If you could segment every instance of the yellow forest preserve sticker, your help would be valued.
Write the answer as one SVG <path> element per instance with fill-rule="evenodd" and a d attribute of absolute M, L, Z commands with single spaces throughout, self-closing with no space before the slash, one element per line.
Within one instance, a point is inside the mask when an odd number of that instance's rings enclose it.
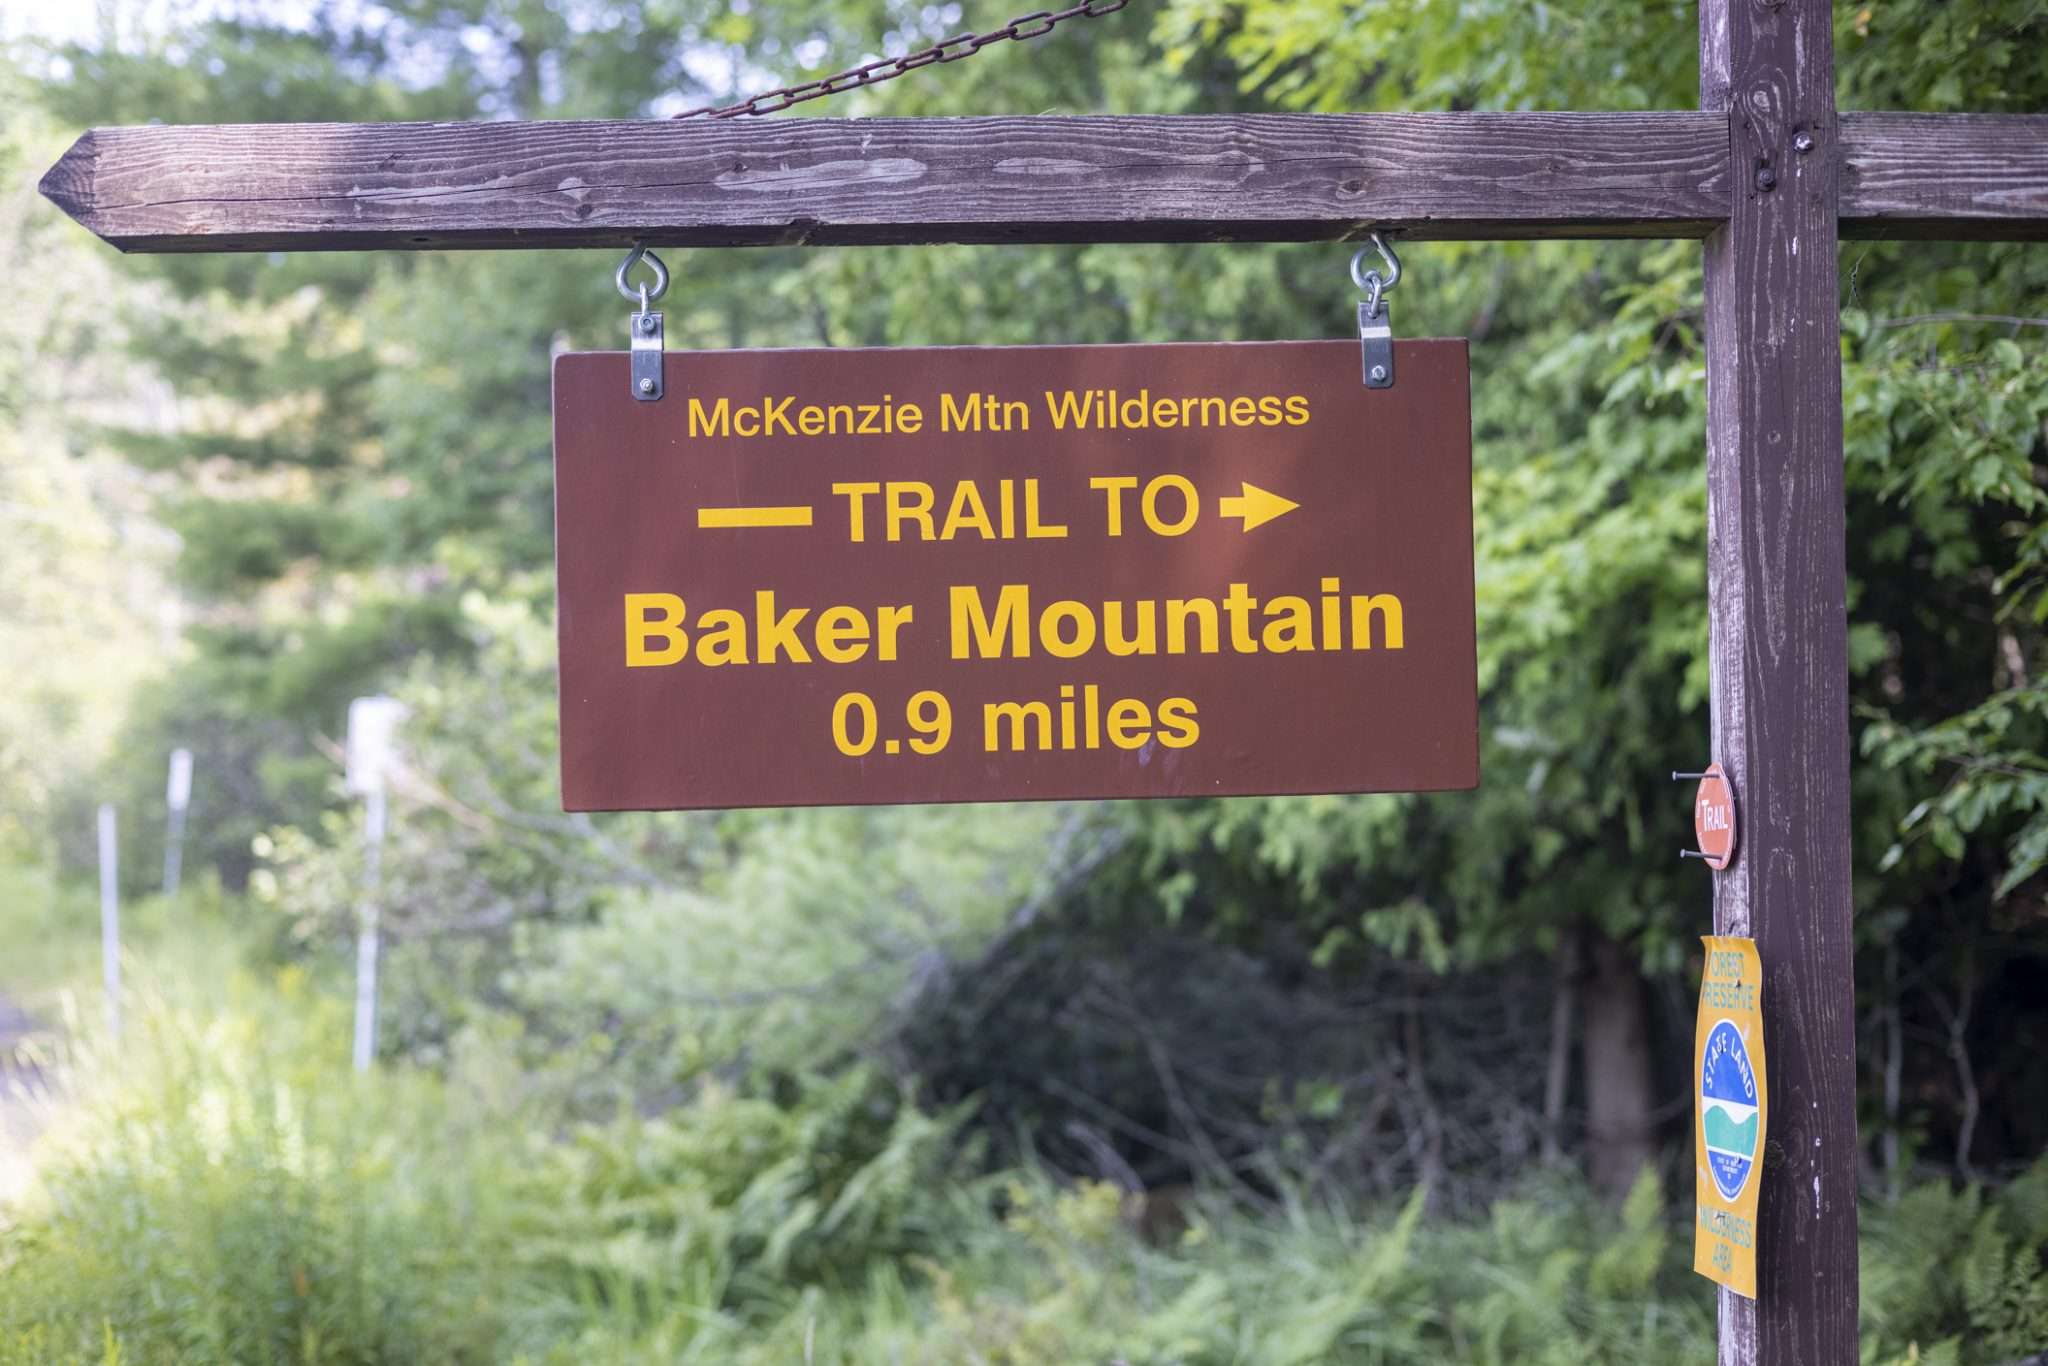
<path fill-rule="evenodd" d="M 1767 1077 L 1760 1007 L 1761 964 L 1753 939 L 1708 936 L 1696 1031 L 1695 1090 L 1696 1192 L 1695 1271 L 1746 1297 L 1756 1298 L 1756 1220 L 1762 1148 L 1767 1122 Z"/>

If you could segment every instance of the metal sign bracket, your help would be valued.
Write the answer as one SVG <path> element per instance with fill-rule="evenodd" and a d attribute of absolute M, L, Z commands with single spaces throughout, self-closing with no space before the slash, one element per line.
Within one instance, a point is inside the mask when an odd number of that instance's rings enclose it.
<path fill-rule="evenodd" d="M 664 389 L 664 351 L 665 335 L 663 314 L 651 310 L 651 304 L 666 294 L 670 281 L 669 272 L 660 258 L 640 242 L 635 244 L 615 273 L 615 286 L 624 297 L 638 303 L 638 308 L 629 318 L 629 337 L 632 397 L 640 401 L 655 401 L 661 399 Z M 643 284 L 636 288 L 628 284 L 628 276 L 635 265 L 645 263 L 654 274 L 653 287 Z"/>
<path fill-rule="evenodd" d="M 664 321 L 661 312 L 641 311 L 632 315 L 630 346 L 632 394 L 636 400 L 653 401 L 662 398 L 664 375 Z"/>
<path fill-rule="evenodd" d="M 1375 310 L 1363 299 L 1358 305 L 1358 328 L 1361 350 L 1363 380 L 1365 387 L 1373 389 L 1390 389 L 1394 381 L 1393 343 L 1388 305 L 1383 299 Z"/>
<path fill-rule="evenodd" d="M 1363 382 L 1368 389 L 1391 389 L 1394 383 L 1394 355 L 1390 313 L 1386 296 L 1402 278 L 1400 260 L 1380 233 L 1372 233 L 1369 239 L 1370 248 L 1377 251 L 1385 266 L 1384 274 L 1379 268 L 1362 269 L 1367 248 L 1360 248 L 1352 257 L 1349 270 L 1353 282 L 1367 296 L 1358 303 L 1358 324 Z"/>

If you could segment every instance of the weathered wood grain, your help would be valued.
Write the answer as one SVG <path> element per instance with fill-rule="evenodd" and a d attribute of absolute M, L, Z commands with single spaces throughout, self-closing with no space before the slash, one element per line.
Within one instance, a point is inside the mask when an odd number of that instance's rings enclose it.
<path fill-rule="evenodd" d="M 44 194 L 122 250 L 146 252 L 612 246 L 640 238 L 675 246 L 1065 241 L 1333 240 L 1391 228 L 1413 240 L 1548 237 L 1702 236 L 1728 216 L 1731 181 L 1720 123 L 1704 114 L 1684 113 L 1070 117 L 700 123 L 638 122 L 186 126 L 101 129 L 84 135 L 43 180 Z M 1854 237 L 2048 238 L 2048 117 L 1867 113 L 1842 118 L 1841 232 Z"/>
<path fill-rule="evenodd" d="M 2048 115 L 1913 114 L 1884 112 L 1842 114 L 1841 220 L 1844 237 L 2027 240 L 2048 240 Z"/>
<path fill-rule="evenodd" d="M 125 127 L 88 132 L 42 180 L 43 194 L 122 251 L 153 252 L 619 246 L 640 238 L 666 246 L 1349 239 L 1392 228 L 1411 240 L 1539 237 L 1704 236 L 1727 212 L 1725 127 L 1709 114 L 1683 112 L 1606 114 L 1509 113 L 916 119 Z"/>
<path fill-rule="evenodd" d="M 1742 812 L 1741 852 L 1728 870 L 1713 874 L 1715 932 L 1754 937 L 1763 962 L 1763 1030 L 1772 1090 L 1756 1238 L 1758 1298 L 1720 1291 L 1721 1366 L 1847 1366 L 1857 1360 L 1857 1140 L 1851 898 L 1844 487 L 1837 259 L 1841 130 L 1834 110 L 1830 4 L 1825 0 L 1702 0 L 1702 105 L 1726 112 L 1735 187 L 1728 222 L 1705 245 L 1709 618 L 1712 682 L 1712 757 L 1727 768 Z"/>

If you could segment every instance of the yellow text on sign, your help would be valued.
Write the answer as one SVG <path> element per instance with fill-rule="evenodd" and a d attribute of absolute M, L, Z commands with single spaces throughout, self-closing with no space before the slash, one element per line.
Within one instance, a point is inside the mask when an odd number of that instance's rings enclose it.
<path fill-rule="evenodd" d="M 1318 598 L 1283 593 L 1261 599 L 1243 582 L 1232 582 L 1222 599 L 1201 596 L 1092 603 L 1064 598 L 1034 605 L 1030 584 L 1003 584 L 987 592 L 977 585 L 949 585 L 945 657 L 953 661 L 1031 657 L 1035 649 L 1059 659 L 1226 653 L 1250 655 L 1405 649 L 1407 632 L 1402 602 L 1394 593 L 1345 593 L 1338 577 L 1320 577 Z M 753 592 L 751 607 L 696 608 L 672 591 L 623 594 L 624 662 L 628 668 L 666 667 L 692 662 L 705 667 L 757 664 L 851 664 L 868 658 L 891 663 L 919 623 L 911 604 L 879 604 L 871 610 L 849 605 L 787 606 L 773 589 Z"/>
<path fill-rule="evenodd" d="M 992 520 L 990 501 L 973 480 L 957 481 L 942 514 L 936 513 L 938 496 L 934 486 L 923 481 L 866 481 L 836 482 L 830 487 L 834 496 L 845 498 L 850 542 L 867 541 L 870 529 L 869 498 L 878 500 L 888 542 L 906 540 L 906 530 L 917 533 L 909 539 L 948 541 L 970 533 L 981 539 L 1017 539 L 1020 535 L 1016 480 L 997 480 Z M 1064 539 L 1068 534 L 1068 526 L 1045 519 L 1040 506 L 1040 480 L 1023 479 L 1022 539 Z"/>
<path fill-rule="evenodd" d="M 1708 936 L 1697 1021 L 1693 1077 L 1696 1181 L 1695 1271 L 1747 1298 L 1756 1297 L 1756 1228 L 1768 1111 L 1767 1074 L 1761 1008 L 1761 962 L 1753 939 Z"/>
<path fill-rule="evenodd" d="M 1142 479 L 1135 475 L 1096 476 L 1086 481 L 1094 499 L 1074 497 L 1076 490 L 1046 489 L 1038 478 L 954 481 L 950 488 L 920 480 L 835 481 L 830 485 L 835 523 L 841 513 L 849 542 L 1067 539 L 1076 516 L 1081 519 L 1084 533 L 1096 529 L 1114 539 L 1139 526 L 1157 538 L 1178 538 L 1193 529 L 1204 514 L 1205 498 L 1191 479 L 1170 471 Z M 1237 520 L 1246 533 L 1299 508 L 1298 502 L 1240 479 L 1237 492 L 1208 500 L 1216 516 Z M 697 517 L 700 529 L 812 526 L 812 507 L 701 508 Z"/>

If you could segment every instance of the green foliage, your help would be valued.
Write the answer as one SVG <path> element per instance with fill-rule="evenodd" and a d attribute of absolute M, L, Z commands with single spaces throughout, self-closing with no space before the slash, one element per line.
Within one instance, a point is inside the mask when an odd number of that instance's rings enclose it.
<path fill-rule="evenodd" d="M 1275 894 L 1287 896 L 1335 962 L 1346 952 L 1394 948 L 1442 965 L 1512 953 L 1580 921 L 1634 944 L 1650 971 L 1677 971 L 1697 922 L 1667 857 L 1688 835 L 1662 775 L 1705 734 L 1703 391 L 1696 249 L 1548 245 L 1429 248 L 1408 300 L 1475 333 L 1475 498 L 1484 785 L 1475 798 L 1278 801 L 1153 812 L 1146 878 L 1226 927 L 1252 923 Z M 2042 316 L 2048 271 L 2026 247 L 1857 248 L 1844 253 L 1851 641 L 1864 765 L 1858 776 L 1860 895 L 1900 906 L 1935 898 L 1972 905 L 1975 920 L 2039 874 L 2048 831 L 2040 806 L 2042 623 L 2044 393 L 2038 336 L 2016 320 Z M 1245 96 L 1289 108 L 1672 107 L 1693 103 L 1693 12 L 1682 6 L 1375 5 L 1369 9 L 1188 0 L 1165 8 L 1155 31 L 1186 72 L 1222 57 Z M 2035 108 L 2047 93 L 2040 70 L 2008 59 L 2048 25 L 2038 6 L 1988 0 L 1918 22 L 1895 10 L 1838 8 L 1845 99 L 1906 108 Z"/>
<path fill-rule="evenodd" d="M 930 974 L 992 937 L 1041 881 L 1060 871 L 1037 862 L 1065 813 L 1043 806 L 996 810 L 850 809 L 818 814 L 761 816 L 721 822 L 726 847 L 702 872 L 701 891 L 625 891 L 593 921 L 534 938 L 507 981 L 508 996 L 543 1036 L 586 1040 L 606 1051 L 617 1086 L 666 1086 L 737 1057 L 756 1068 L 799 1069 L 851 1054 L 875 1055 L 885 1049 L 895 1012 Z"/>
<path fill-rule="evenodd" d="M 1631 1360 L 1703 1342 L 1705 1295 L 1673 1272 L 1653 1181 L 1617 1217 L 1557 1190 L 1468 1227 L 1425 1222 L 1422 1193 L 1387 1221 L 1294 1201 L 1274 1216 L 1202 1206 L 1176 1245 L 1154 1248 L 1136 1236 L 1130 1204 L 1109 1186 L 1061 1187 L 1032 1174 L 963 1182 L 954 1115 L 929 1115 L 864 1070 L 747 1093 L 713 1083 L 667 1114 L 560 1127 L 489 1047 L 465 1051 L 443 1081 L 401 1068 L 358 1079 L 346 1075 L 342 1012 L 295 969 L 268 985 L 228 973 L 203 1006 L 185 988 L 141 1010 L 122 1053 L 76 1049 L 63 1070 L 77 1098 L 41 1152 L 41 1195 L 0 1217 L 0 1362 L 91 1359 L 104 1349 L 128 1360 L 378 1362 L 717 1360 L 727 1362 L 969 1360 L 1053 1366 L 1084 1360 L 1292 1363 L 1353 1360 Z M 1692 1308 L 1645 1307 L 1644 1296 L 1677 1290 Z"/>
<path fill-rule="evenodd" d="M 1896 573 L 1972 579 L 1984 587 L 1971 612 L 1991 649 L 1982 698 L 1952 714 L 1912 724 L 1913 701 L 1937 679 L 1919 652 L 1885 651 L 1884 696 L 1865 705 L 1861 748 L 1879 768 L 1909 779 L 1923 795 L 1905 813 L 1879 867 L 1964 863 L 1969 845 L 1983 836 L 2003 836 L 2006 856 L 1991 897 L 2004 898 L 2048 867 L 2048 684 L 2039 667 L 2039 635 L 2048 618 L 2048 493 L 2039 470 L 2041 435 L 2048 420 L 2048 358 L 2018 344 L 2008 328 L 1931 312 L 1924 326 L 1888 329 L 1859 311 L 1844 323 L 1870 365 L 1850 369 L 1845 425 L 1851 459 L 1905 515 L 1871 540 L 1871 557 Z M 1913 613 L 1915 633 L 1940 633 L 1934 648 L 1955 647 L 1959 634 L 1923 609 Z M 1937 282 L 1934 298 L 1953 298 L 1956 285 Z"/>
<path fill-rule="evenodd" d="M 366 679 L 428 651 L 457 655 L 465 647 L 456 604 L 444 599 L 366 594 L 348 614 L 306 614 L 262 625 L 209 625 L 192 628 L 193 658 L 135 688 L 124 722 L 114 736 L 116 759 L 69 775 L 54 794 L 61 846 L 74 870 L 93 867 L 91 807 L 112 800 L 123 814 L 123 885 L 134 891 L 155 886 L 165 832 L 165 764 L 172 749 L 184 746 L 194 753 L 194 784 L 187 838 L 187 868 L 216 870 L 230 886 L 240 886 L 253 864 L 253 839 L 271 825 L 322 809 L 338 788 L 337 748 L 344 731 L 348 699 L 364 690 Z"/>
<path fill-rule="evenodd" d="M 487 1360 L 488 1326 L 472 1316 L 492 1247 L 477 1208 L 514 1169 L 516 1150 L 478 1113 L 425 1078 L 354 1085 L 335 1060 L 347 1054 L 344 1011 L 309 998 L 304 975 L 292 970 L 275 989 L 230 978 L 215 985 L 230 1008 L 201 1011 L 166 1002 L 146 1011 L 138 991 L 121 1047 L 80 1045 L 63 1074 L 92 1098 L 44 1139 L 42 1202 L 0 1215 L 0 1263 L 9 1289 L 0 1299 L 0 1360 L 30 1362 L 90 1355 L 109 1342 L 132 1360 L 202 1362 L 248 1360 L 330 1363 Z M 441 1160 L 453 1144 L 464 1154 L 459 1164 Z"/>
<path fill-rule="evenodd" d="M 927 1116 L 856 1068 L 834 1080 L 792 1085 L 783 1099 L 739 1096 L 714 1083 L 690 1104 L 661 1118 L 582 1127 L 535 1169 L 524 1191 L 541 1222 L 518 1255 L 572 1304 L 597 1311 L 597 1337 L 655 1337 L 704 1355 L 737 1350 L 791 1315 L 814 1290 L 858 1295 L 876 1264 L 938 1254 L 950 1239 L 950 1221 L 974 1201 L 974 1186 L 955 1185 L 957 1116 Z"/>
<path fill-rule="evenodd" d="M 1863 734 L 1863 749 L 1881 764 L 1921 776 L 1947 779 L 1937 795 L 1922 799 L 1903 819 L 1900 832 L 1907 839 L 1925 839 L 1946 859 L 1961 860 L 1969 842 L 1986 827 L 2012 829 L 2011 816 L 2024 817 L 2006 844 L 2006 867 L 1992 894 L 2001 899 L 2048 868 L 2048 753 L 2048 683 L 2036 682 L 2000 692 L 1976 707 L 1924 730 L 1911 731 L 1879 715 Z M 1884 855 L 1885 866 L 1894 866 L 1905 856 L 1905 843 L 1894 843 Z"/>
<path fill-rule="evenodd" d="M 1694 102 L 1698 24 L 1693 7 L 1681 4 L 1601 0 L 1568 6 L 1490 3 L 1443 6 L 1424 0 L 1392 0 L 1364 8 L 1331 0 L 1279 5 L 1243 0 L 1178 0 L 1162 13 L 1157 27 L 1169 61 L 1184 67 L 1220 49 L 1234 65 L 1237 88 L 1271 103 L 1330 112 L 1364 109 L 1529 108 L 1631 109 L 1683 107 Z"/>
<path fill-rule="evenodd" d="M 493 602 L 471 593 L 461 607 L 461 657 L 419 660 L 395 691 L 408 705 L 405 771 L 394 781 L 380 897 L 387 942 L 385 1044 L 418 1060 L 437 1061 L 468 1023 L 511 1010 L 538 1065 L 560 1051 L 578 1062 L 559 1070 L 585 1105 L 669 1095 L 708 1068 L 810 1069 L 857 1051 L 878 1053 L 891 1011 L 929 973 L 981 946 L 1064 869 L 1061 858 L 1094 822 L 1085 811 L 1053 805 L 935 809 L 883 808 L 655 816 L 558 814 L 552 629 L 517 598 Z M 273 909 L 280 941 L 299 951 L 348 942 L 363 895 L 360 815 L 354 810 L 256 835 L 263 863 L 250 884 L 258 900 Z"/>
<path fill-rule="evenodd" d="M 1712 1288 L 1690 1272 L 1690 1221 L 1670 1215 L 1649 1172 L 1618 1210 L 1557 1177 L 1537 1178 L 1474 1218 L 1433 1216 L 1425 1189 L 1380 1212 L 1309 1198 L 1283 1179 L 1270 1209 L 1192 1193 L 1154 1192 L 1162 1218 L 1109 1185 L 1064 1183 L 1029 1169 L 976 1179 L 957 1112 L 933 1115 L 872 1072 L 700 1086 L 663 1113 L 568 1122 L 502 1043 L 473 1034 L 435 1075 L 399 1065 L 356 1078 L 347 1071 L 344 993 L 299 969 L 249 974 L 240 937 L 192 933 L 223 912 L 186 908 L 177 953 L 135 952 L 129 1032 L 117 1051 L 80 1021 L 72 1044 L 45 1058 L 66 1097 L 35 1154 L 39 1187 L 0 1214 L 0 1363 L 285 1361 L 311 1363 L 732 1363 L 966 1361 L 1038 1366 L 1117 1360 L 1150 1366 L 1305 1366 L 1309 1363 L 1624 1363 L 1705 1358 L 1712 1335 Z M 2048 1326 L 2048 1163 L 1999 1191 L 1928 1184 L 1864 1216 L 1864 1360 L 1872 1366 L 1923 1360 L 1992 1366 L 2036 1348 Z"/>
<path fill-rule="evenodd" d="M 1963 1366 L 2009 1362 L 2039 1351 L 2048 1337 L 2048 1165 L 2045 1159 L 2024 1176 L 1998 1192 L 1931 1184 L 1910 1192 L 1895 1206 L 1866 1217 L 1862 1272 L 1866 1363 L 1948 1362 Z"/>
<path fill-rule="evenodd" d="M 1426 1194 L 1419 1190 L 1392 1218 L 1362 1218 L 1341 1210 L 1290 1203 L 1277 1215 L 1260 1218 L 1218 1207 L 1202 1214 L 1176 1247 L 1152 1250 L 1133 1244 L 1117 1220 L 1114 1194 L 1096 1186 L 1058 1195 L 1026 1193 L 1008 1219 L 1042 1265 L 1020 1279 L 1035 1295 L 1011 1290 L 964 1294 L 959 1273 L 939 1280 L 941 1321 L 949 1331 L 933 1357 L 1049 1366 L 1076 1361 L 1267 1363 L 1454 1361 L 1480 1363 L 1668 1360 L 1701 1350 L 1707 1340 L 1706 1297 L 1678 1276 L 1654 1181 L 1648 1181 L 1619 1217 L 1557 1190 L 1539 1200 L 1503 1202 L 1478 1224 L 1425 1221 Z"/>

